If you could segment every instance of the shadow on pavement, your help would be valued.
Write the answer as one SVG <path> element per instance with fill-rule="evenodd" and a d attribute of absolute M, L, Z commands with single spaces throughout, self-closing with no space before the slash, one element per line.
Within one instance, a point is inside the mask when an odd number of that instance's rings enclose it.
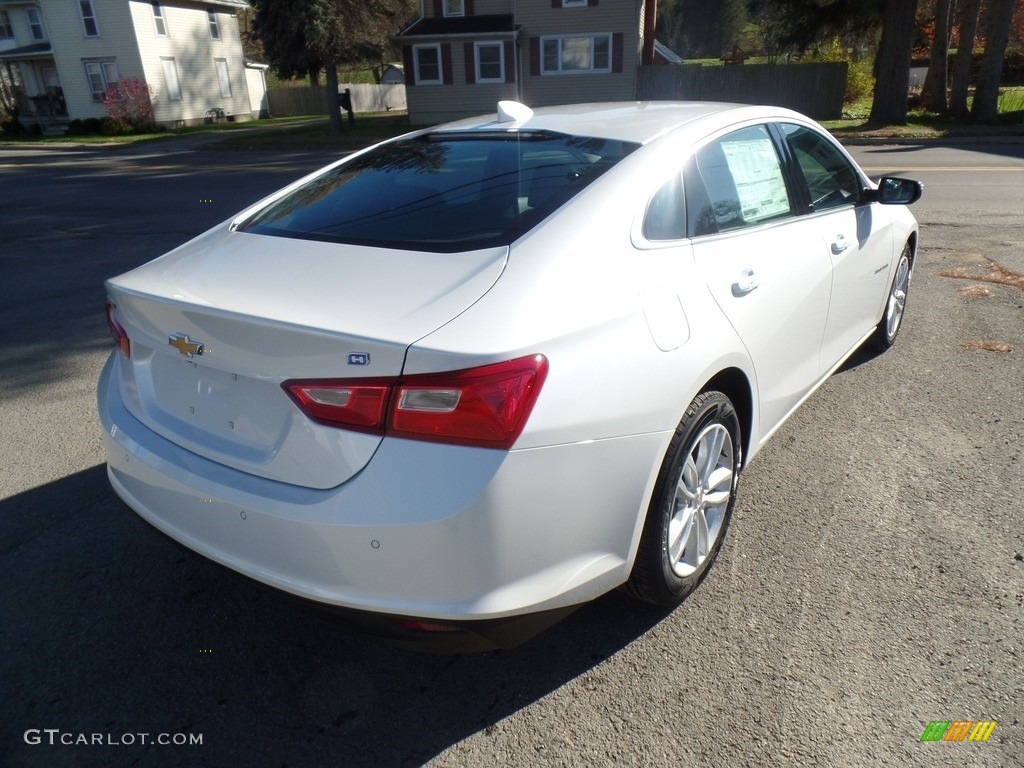
<path fill-rule="evenodd" d="M 599 599 L 519 649 L 475 655 L 422 655 L 389 648 L 313 619 L 308 612 L 178 547 L 138 519 L 115 499 L 101 465 L 0 501 L 0 595 L 3 605 L 0 716 L 0 764 L 7 766 L 113 766 L 117 765 L 300 766 L 419 765 L 476 732 L 491 733 L 500 721 L 595 667 L 657 624 L 664 614 L 646 611 L 618 593 Z M 27 729 L 56 729 L 74 736 L 97 733 L 116 743 L 133 733 L 131 746 L 73 745 L 26 744 Z M 139 734 L 201 734 L 202 745 L 178 746 L 141 745 Z"/>

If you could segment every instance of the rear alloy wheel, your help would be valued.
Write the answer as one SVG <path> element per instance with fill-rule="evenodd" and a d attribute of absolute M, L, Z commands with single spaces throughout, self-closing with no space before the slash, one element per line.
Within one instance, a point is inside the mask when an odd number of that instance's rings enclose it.
<path fill-rule="evenodd" d="M 676 607 L 700 583 L 720 549 L 735 502 L 738 476 L 742 463 L 740 424 L 731 401 L 723 393 L 711 391 L 700 394 L 689 406 L 669 446 L 648 513 L 632 574 L 625 588 L 637 599 L 659 607 Z"/>
<path fill-rule="evenodd" d="M 901 254 L 891 288 L 887 299 L 886 308 L 882 318 L 869 340 L 870 347 L 878 352 L 883 352 L 889 349 L 893 344 L 901 327 L 906 305 L 907 295 L 912 274 L 911 265 L 911 248 L 908 242 Z"/>

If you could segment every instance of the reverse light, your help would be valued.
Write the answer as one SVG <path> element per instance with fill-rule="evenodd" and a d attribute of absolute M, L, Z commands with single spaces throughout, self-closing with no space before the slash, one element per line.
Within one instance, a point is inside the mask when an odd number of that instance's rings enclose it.
<path fill-rule="evenodd" d="M 115 305 L 109 301 L 105 301 L 105 311 L 108 328 L 114 341 L 122 355 L 126 358 L 130 358 L 130 341 L 126 332 L 117 320 L 114 314 Z"/>
<path fill-rule="evenodd" d="M 285 381 L 282 386 L 304 413 L 317 422 L 331 426 L 412 439 L 503 449 L 509 449 L 521 433 L 536 401 L 548 370 L 547 359 L 540 354 L 480 367 L 445 373 L 414 375 L 391 379 Z"/>

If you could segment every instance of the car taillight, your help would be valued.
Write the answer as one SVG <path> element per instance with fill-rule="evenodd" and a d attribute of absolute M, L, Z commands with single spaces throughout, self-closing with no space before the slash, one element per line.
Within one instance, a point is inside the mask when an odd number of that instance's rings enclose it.
<path fill-rule="evenodd" d="M 520 435 L 539 393 L 549 366 L 544 355 L 534 355 L 485 366 L 446 373 L 413 375 L 387 381 L 377 379 L 285 381 L 281 386 L 309 417 L 327 425 L 405 438 L 493 448 L 508 449 Z"/>
<path fill-rule="evenodd" d="M 114 312 L 115 306 L 109 301 L 105 301 L 105 312 L 109 331 L 114 341 L 122 355 L 126 358 L 130 358 L 130 341 L 126 332 L 114 316 Z"/>
<path fill-rule="evenodd" d="M 350 382 L 327 380 L 301 381 L 289 381 L 282 384 L 285 390 L 305 413 L 316 421 L 329 425 L 367 432 L 382 434 L 386 416 L 386 407 L 390 397 L 392 380 L 368 379 Z"/>

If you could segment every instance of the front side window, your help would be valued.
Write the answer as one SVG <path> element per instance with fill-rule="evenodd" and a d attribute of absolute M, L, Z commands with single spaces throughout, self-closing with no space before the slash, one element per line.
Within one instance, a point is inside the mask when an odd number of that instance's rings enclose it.
<path fill-rule="evenodd" d="M 385 144 L 324 173 L 264 209 L 242 227 L 243 231 L 274 236 L 433 252 L 457 252 L 510 244 L 551 214 L 638 146 L 632 143 L 543 132 L 502 132 L 480 134 L 438 133 Z"/>
<path fill-rule="evenodd" d="M 13 28 L 10 21 L 9 15 L 7 11 L 0 10 L 0 39 L 10 39 L 14 37 Z"/>
<path fill-rule="evenodd" d="M 43 25 L 40 13 L 37 7 L 27 7 L 26 13 L 29 24 L 32 39 L 38 41 L 42 41 L 46 39 L 45 31 Z"/>
<path fill-rule="evenodd" d="M 736 131 L 711 142 L 696 152 L 695 166 L 688 176 L 684 171 L 691 234 L 696 235 L 728 231 L 791 215 L 792 207 L 780 160 L 771 137 L 765 126 L 755 126 Z"/>
<path fill-rule="evenodd" d="M 218 20 L 216 11 L 212 9 L 208 9 L 207 11 L 210 35 L 212 40 L 221 40 Z"/>
<path fill-rule="evenodd" d="M 85 37 L 99 37 L 99 31 L 94 9 L 91 0 L 79 0 L 79 5 L 85 33 Z"/>
<path fill-rule="evenodd" d="M 797 161 L 808 189 L 813 211 L 820 211 L 857 203 L 860 196 L 861 186 L 858 175 L 843 153 L 830 141 L 813 130 L 793 124 L 784 123 L 780 126 L 790 149 Z"/>
<path fill-rule="evenodd" d="M 445 0 L 444 5 L 444 16 L 449 17 L 460 17 L 465 15 L 465 5 L 464 0 Z"/>
<path fill-rule="evenodd" d="M 591 72 L 611 72 L 611 35 L 604 35 L 555 37 L 542 38 L 542 74 L 557 74 Z"/>
<path fill-rule="evenodd" d="M 84 67 L 92 96 L 95 101 L 100 101 L 114 89 L 118 88 L 120 81 L 116 63 L 113 59 L 101 60 L 96 59 L 84 61 Z"/>
<path fill-rule="evenodd" d="M 171 101 L 178 101 L 182 100 L 182 96 L 176 66 L 175 58 L 162 58 L 161 62 L 164 75 L 168 99 Z"/>
<path fill-rule="evenodd" d="M 441 58 L 440 45 L 434 45 L 420 45 L 414 46 L 415 80 L 417 84 L 442 84 Z"/>
<path fill-rule="evenodd" d="M 503 43 L 499 42 L 489 43 L 475 43 L 476 82 L 504 82 L 505 78 L 503 55 Z"/>
<path fill-rule="evenodd" d="M 226 59 L 216 59 L 215 64 L 221 95 L 224 98 L 231 98 L 231 89 L 229 73 Z"/>
<path fill-rule="evenodd" d="M 158 0 L 153 0 L 152 5 L 156 35 L 160 36 L 167 36 L 167 27 L 162 8 Z"/>

